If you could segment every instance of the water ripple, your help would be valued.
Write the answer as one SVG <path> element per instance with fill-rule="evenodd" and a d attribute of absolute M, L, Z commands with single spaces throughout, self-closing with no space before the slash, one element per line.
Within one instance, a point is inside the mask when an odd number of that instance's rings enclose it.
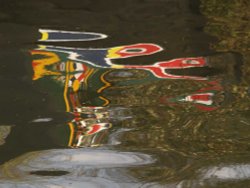
<path fill-rule="evenodd" d="M 150 156 L 142 153 L 120 152 L 102 149 L 95 150 L 89 149 L 73 149 L 69 150 L 65 149 L 57 149 L 55 150 L 51 150 L 32 152 L 23 155 L 6 163 L 0 167 L 0 177 L 1 181 L 0 186 L 9 187 L 77 187 L 128 187 L 139 186 L 138 182 L 132 177 L 128 175 L 126 171 L 122 167 L 128 167 L 144 165 L 153 163 L 154 159 Z"/>

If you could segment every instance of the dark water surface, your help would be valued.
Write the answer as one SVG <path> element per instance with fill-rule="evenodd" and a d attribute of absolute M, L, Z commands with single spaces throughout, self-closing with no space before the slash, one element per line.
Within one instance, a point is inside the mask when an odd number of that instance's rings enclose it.
<path fill-rule="evenodd" d="M 250 141 L 249 80 L 248 75 L 249 47 L 242 51 L 229 49 L 217 50 L 213 47 L 220 40 L 204 30 L 213 22 L 202 14 L 199 0 L 74 0 L 70 1 L 62 0 L 0 0 L 0 82 L 1 86 L 0 99 L 0 187 L 135 187 L 250 187 Z M 100 39 L 74 41 L 84 36 L 75 37 L 61 31 L 95 32 Z M 70 38 L 70 41 L 49 41 L 59 37 Z"/>

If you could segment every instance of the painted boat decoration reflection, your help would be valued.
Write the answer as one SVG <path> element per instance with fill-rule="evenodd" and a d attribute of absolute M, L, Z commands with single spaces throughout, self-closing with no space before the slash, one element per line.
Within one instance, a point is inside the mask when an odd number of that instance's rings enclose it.
<path fill-rule="evenodd" d="M 209 87 L 197 91 L 190 94 L 173 97 L 167 97 L 163 96 L 159 99 L 159 103 L 164 104 L 181 104 L 188 103 L 203 111 L 212 111 L 217 109 L 221 106 L 214 99 L 223 94 L 224 89 L 221 83 L 220 79 L 212 80 L 206 76 L 180 75 L 168 72 L 171 70 L 181 70 L 193 68 L 207 68 L 214 67 L 210 57 L 188 57 L 164 61 L 160 61 L 149 65 L 120 64 L 116 64 L 111 60 L 151 55 L 163 51 L 162 47 L 156 44 L 148 43 L 138 43 L 136 44 L 126 45 L 104 48 L 78 48 L 48 45 L 40 45 L 35 49 L 31 51 L 33 57 L 32 66 L 34 71 L 33 80 L 40 80 L 49 79 L 57 84 L 63 94 L 66 112 L 73 114 L 74 118 L 68 124 L 70 131 L 68 146 L 73 147 L 80 147 L 84 145 L 84 140 L 87 136 L 92 138 L 90 145 L 97 145 L 96 136 L 92 136 L 106 132 L 112 125 L 109 120 L 109 108 L 111 101 L 103 95 L 104 91 L 113 86 L 106 78 L 116 70 L 140 70 L 147 73 L 146 78 L 121 81 L 116 84 L 122 86 L 133 85 L 137 85 L 141 83 L 148 83 L 155 80 L 172 79 L 194 80 L 198 82 L 205 82 Z M 86 41 L 97 40 L 102 39 L 108 36 L 98 33 L 64 31 L 40 29 L 41 37 L 40 42 Z"/>

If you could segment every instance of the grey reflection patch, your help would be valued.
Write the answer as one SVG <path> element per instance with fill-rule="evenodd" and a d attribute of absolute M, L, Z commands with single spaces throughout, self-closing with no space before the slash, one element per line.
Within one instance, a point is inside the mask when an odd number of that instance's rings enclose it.
<path fill-rule="evenodd" d="M 202 168 L 197 171 L 197 175 L 193 178 L 184 180 L 178 183 L 177 188 L 183 188 L 190 187 L 194 188 L 207 187 L 217 187 L 218 182 L 238 182 L 250 179 L 250 164 L 227 164 L 229 165 L 224 165 L 212 166 L 204 168 Z"/>
<path fill-rule="evenodd" d="M 1 125 L 0 126 L 0 145 L 3 145 L 5 142 L 5 140 L 11 131 L 11 126 Z"/>
<path fill-rule="evenodd" d="M 115 187 L 137 187 L 143 185 L 137 182 L 135 178 L 131 177 L 126 169 L 121 167 L 128 167 L 153 163 L 154 161 L 152 157 L 146 154 L 127 152 L 118 152 L 110 150 L 99 149 L 95 150 L 89 149 L 64 149 L 51 150 L 32 152 L 25 154 L 0 166 L 0 187 L 13 187 L 14 183 L 19 185 L 16 187 L 58 187 L 90 187 L 106 187 L 110 188 Z M 29 172 L 52 172 L 57 170 L 57 172 L 64 171 L 69 173 L 62 176 L 47 176 L 31 173 Z"/>
<path fill-rule="evenodd" d="M 178 183 L 177 188 L 183 188 L 190 187 L 194 188 L 207 187 L 217 187 L 218 183 L 223 182 L 238 182 L 250 179 L 250 164 L 227 164 L 229 165 L 225 165 L 211 166 L 206 168 L 202 168 L 196 172 L 199 173 L 194 178 L 183 180 L 182 181 Z"/>
<path fill-rule="evenodd" d="M 115 132 L 110 134 L 109 137 L 108 141 L 108 145 L 118 145 L 122 142 L 118 140 L 120 139 L 119 138 L 122 134 L 123 133 L 129 131 L 130 131 L 133 129 L 123 128 L 121 129 L 120 129 Z"/>
<path fill-rule="evenodd" d="M 53 120 L 52 118 L 37 118 L 39 119 L 35 119 L 31 122 L 37 123 L 42 122 L 49 122 Z"/>
<path fill-rule="evenodd" d="M 114 71 L 108 74 L 112 77 L 116 77 L 125 78 L 127 77 L 128 78 L 134 76 L 134 74 L 133 73 L 128 71 L 129 70 L 118 70 Z"/>
<path fill-rule="evenodd" d="M 236 164 L 238 165 L 233 165 L 214 167 L 210 167 L 209 169 L 205 169 L 201 171 L 203 180 L 204 179 L 210 179 L 229 180 L 238 180 L 249 179 L 250 177 L 250 165 L 248 164 Z"/>

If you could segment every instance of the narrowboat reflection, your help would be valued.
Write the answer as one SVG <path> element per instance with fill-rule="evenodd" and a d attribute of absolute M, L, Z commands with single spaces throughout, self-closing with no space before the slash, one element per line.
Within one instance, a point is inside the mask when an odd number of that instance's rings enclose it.
<path fill-rule="evenodd" d="M 45 45 L 39 45 L 37 49 L 31 50 L 32 59 L 33 79 L 41 91 L 45 90 L 53 102 L 54 113 L 47 116 L 31 117 L 31 121 L 25 122 L 25 126 L 16 126 L 11 128 L 6 135 L 1 136 L 1 152 L 12 153 L 6 158 L 2 158 L 0 163 L 7 162 L 0 167 L 4 178 L 13 176 L 24 186 L 31 184 L 25 179 L 34 179 L 38 175 L 58 176 L 58 178 L 38 179 L 36 183 L 47 185 L 62 185 L 68 184 L 73 181 L 75 187 L 85 182 L 87 186 L 93 186 L 108 181 L 107 185 L 117 185 L 115 180 L 110 180 L 110 176 L 102 175 L 112 173 L 112 177 L 125 180 L 128 175 L 118 170 L 104 170 L 99 168 L 104 168 L 151 164 L 155 161 L 148 155 L 137 153 L 119 153 L 111 151 L 85 150 L 80 147 L 113 146 L 123 143 L 117 137 L 127 136 L 126 140 L 136 143 L 143 142 L 144 148 L 153 147 L 161 147 L 166 151 L 191 154 L 193 149 L 186 151 L 181 145 L 175 146 L 180 141 L 178 135 L 186 132 L 179 131 L 171 125 L 174 121 L 184 123 L 184 127 L 188 127 L 193 123 L 193 119 L 172 117 L 173 111 L 161 110 L 157 112 L 151 108 L 174 109 L 180 107 L 190 113 L 190 105 L 195 114 L 198 111 L 209 113 L 218 109 L 227 101 L 227 96 L 231 94 L 227 89 L 227 85 L 238 81 L 240 74 L 241 58 L 236 53 L 220 53 L 210 56 L 181 58 L 165 61 L 160 61 L 150 65 L 128 64 L 114 64 L 115 59 L 129 58 L 148 55 L 163 51 L 163 47 L 150 43 L 137 43 L 139 44 L 126 45 L 107 48 L 79 48 Z M 86 41 L 106 38 L 104 34 L 50 30 L 40 30 L 42 36 L 39 42 Z M 130 99 L 130 91 L 134 91 L 142 87 L 151 86 L 160 81 L 166 86 L 165 81 L 172 81 L 169 85 L 170 94 L 156 91 L 147 104 L 143 99 L 148 97 L 146 92 L 137 96 L 135 91 L 132 96 L 140 100 Z M 145 112 L 152 118 L 143 124 L 153 131 L 144 135 L 137 125 L 136 121 L 145 119 Z M 102 174 L 100 177 L 80 176 L 76 173 L 82 174 L 94 173 Z M 198 89 L 187 88 L 184 82 L 192 82 Z M 58 148 L 70 148 L 72 150 L 35 151 Z M 163 140 L 164 144 L 154 143 L 152 137 L 156 137 Z M 131 121 L 132 126 L 122 127 L 122 121 Z M 156 120 L 160 122 L 168 122 L 163 126 L 149 123 Z M 173 87 L 177 85 L 182 86 L 178 95 Z M 192 136 L 185 134 L 184 138 L 189 142 Z M 198 149 L 206 146 L 202 143 L 196 143 Z M 129 148 L 136 149 L 136 144 L 130 144 Z M 26 154 L 20 157 L 15 157 L 34 150 L 35 152 Z M 10 152 L 12 148 L 19 146 L 14 152 Z M 128 184 L 129 187 L 143 184 Z M 224 81 L 226 75 L 230 83 Z M 199 118 L 197 126 L 202 126 Z M 133 131 L 141 132 L 134 136 Z M 93 185 L 89 185 L 89 181 L 94 181 Z M 225 61 L 230 63 L 221 66 Z M 168 141 L 164 140 L 164 136 L 168 137 Z M 142 118 L 137 114 L 144 114 Z M 6 162 L 13 157 L 13 161 Z M 145 109 L 148 104 L 150 108 Z M 174 143 L 170 140 L 174 138 Z M 196 129 L 191 135 L 195 134 Z"/>

